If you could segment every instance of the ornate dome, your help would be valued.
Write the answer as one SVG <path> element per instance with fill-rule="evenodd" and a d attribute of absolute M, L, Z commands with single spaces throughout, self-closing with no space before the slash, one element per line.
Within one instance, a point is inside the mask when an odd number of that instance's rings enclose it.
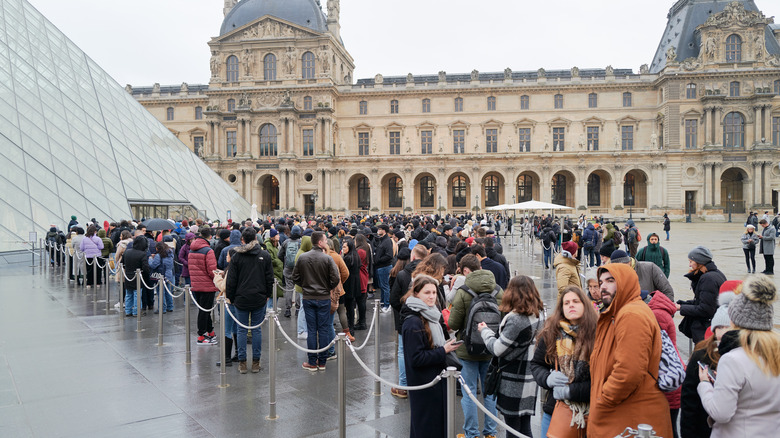
<path fill-rule="evenodd" d="M 314 0 L 242 0 L 230 11 L 223 21 L 220 32 L 221 36 L 256 20 L 266 15 L 270 15 L 322 33 L 327 32 L 326 17 Z"/>

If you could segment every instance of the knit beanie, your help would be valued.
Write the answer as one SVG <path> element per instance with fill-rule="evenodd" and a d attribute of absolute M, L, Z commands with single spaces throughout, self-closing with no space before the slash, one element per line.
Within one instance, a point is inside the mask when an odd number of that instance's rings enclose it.
<path fill-rule="evenodd" d="M 276 237 L 278 235 L 278 231 L 275 229 L 271 229 L 269 232 L 270 239 L 271 238 Z"/>
<path fill-rule="evenodd" d="M 728 310 L 728 315 L 735 326 L 746 329 L 766 331 L 771 331 L 773 328 L 773 308 L 772 304 L 776 298 L 776 287 L 773 282 L 768 276 L 759 274 L 748 277 L 743 283 L 742 288 L 742 293 L 735 298 L 729 305 Z"/>
<path fill-rule="evenodd" d="M 613 251 L 614 246 L 612 245 L 602 245 L 601 249 L 599 251 L 600 255 L 606 257 L 611 258 L 611 255 Z"/>
<path fill-rule="evenodd" d="M 578 247 L 576 243 L 571 241 L 565 241 L 567 242 L 563 242 L 561 246 L 563 250 L 564 250 L 570 253 L 574 257 L 576 257 Z"/>
<path fill-rule="evenodd" d="M 616 263 L 629 264 L 630 262 L 630 257 L 625 251 L 621 250 L 615 250 L 610 256 L 610 263 Z"/>
<path fill-rule="evenodd" d="M 710 328 L 714 332 L 717 327 L 728 327 L 732 324 L 728 314 L 729 304 L 738 296 L 733 292 L 729 291 L 720 294 L 718 300 L 719 306 L 712 319 Z"/>
<path fill-rule="evenodd" d="M 688 257 L 691 260 L 701 265 L 705 265 L 712 261 L 713 256 L 710 250 L 703 246 L 697 246 L 689 252 Z"/>
<path fill-rule="evenodd" d="M 397 257 L 398 260 L 409 260 L 411 255 L 411 251 L 406 247 L 403 247 L 398 250 Z"/>

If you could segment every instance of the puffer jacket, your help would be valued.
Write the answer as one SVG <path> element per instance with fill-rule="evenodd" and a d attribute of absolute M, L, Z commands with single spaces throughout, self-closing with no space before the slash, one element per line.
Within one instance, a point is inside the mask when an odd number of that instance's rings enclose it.
<path fill-rule="evenodd" d="M 105 258 L 109 258 L 110 253 L 114 252 L 114 245 L 110 238 L 107 238 L 105 230 L 98 230 L 98 237 L 102 239 L 103 244 L 103 248 L 101 252 L 101 257 Z"/>
<path fill-rule="evenodd" d="M 102 250 L 104 246 L 102 239 L 94 235 L 90 237 L 84 237 L 80 243 L 79 250 L 84 253 L 84 256 L 88 258 L 92 258 L 101 256 Z"/>
<path fill-rule="evenodd" d="M 450 329 L 458 331 L 457 335 L 457 339 L 462 340 L 466 329 L 469 308 L 473 297 L 466 291 L 459 289 L 456 293 L 452 303 L 450 316 L 447 322 Z M 482 269 L 469 273 L 464 284 L 477 294 L 488 293 L 492 293 L 496 285 L 495 277 L 492 272 Z M 474 361 L 488 361 L 493 357 L 490 354 L 478 356 L 468 355 L 465 344 L 462 344 L 456 351 L 457 356 L 462 359 Z M 503 294 L 503 290 L 499 290 L 495 300 L 500 307 Z"/>
<path fill-rule="evenodd" d="M 225 284 L 225 293 L 228 300 L 238 309 L 244 311 L 250 311 L 258 309 L 265 305 L 273 290 L 274 275 L 270 256 L 256 239 L 248 244 L 237 247 L 235 255 L 230 262 Z"/>
<path fill-rule="evenodd" d="M 661 329 L 666 331 L 675 347 L 677 346 L 676 328 L 673 317 L 676 312 L 676 307 L 674 302 L 662 293 L 656 292 L 652 296 L 648 305 L 656 318 Z M 681 406 L 681 387 L 674 391 L 664 393 L 671 409 L 679 409 Z"/>
<path fill-rule="evenodd" d="M 142 274 L 143 281 L 147 284 L 151 284 L 150 276 L 151 272 L 146 251 L 148 243 L 145 236 L 136 236 L 133 241 L 134 247 L 126 250 L 122 258 L 122 262 L 125 270 L 125 274 L 127 278 L 134 278 L 136 269 L 140 269 Z M 135 289 L 137 285 L 137 279 L 127 283 L 127 287 L 131 289 Z"/>
<path fill-rule="evenodd" d="M 698 342 L 704 338 L 704 334 L 718 307 L 718 299 L 720 286 L 726 281 L 726 277 L 717 267 L 713 261 L 705 265 L 707 272 L 695 271 L 683 275 L 690 280 L 694 295 L 693 300 L 681 301 L 676 302 L 681 305 L 679 312 L 684 318 L 680 325 L 682 333 Z M 683 331 L 684 326 L 687 332 Z"/>
<path fill-rule="evenodd" d="M 219 290 L 213 283 L 214 274 L 213 271 L 217 268 L 215 255 L 207 240 L 199 237 L 191 242 L 188 258 L 188 267 L 191 284 L 191 290 L 194 292 L 215 292 Z"/>

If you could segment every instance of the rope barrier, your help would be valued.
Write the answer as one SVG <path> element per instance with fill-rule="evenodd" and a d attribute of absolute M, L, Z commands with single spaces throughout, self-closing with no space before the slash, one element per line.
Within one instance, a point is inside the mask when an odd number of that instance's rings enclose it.
<path fill-rule="evenodd" d="M 378 306 L 374 306 L 373 316 L 371 325 L 369 328 L 368 332 L 364 341 L 363 344 L 358 347 L 355 348 L 356 351 L 359 351 L 363 349 L 367 344 L 369 339 L 371 339 L 371 335 L 373 331 L 374 327 L 374 326 L 377 322 L 378 308 Z"/>
<path fill-rule="evenodd" d="M 249 330 L 253 330 L 258 328 L 268 320 L 268 316 L 265 317 L 260 323 L 255 326 L 249 326 L 245 325 L 239 321 L 238 320 L 232 313 L 230 310 L 229 306 L 225 306 L 226 311 L 228 314 L 234 321 L 237 325 L 245 329 Z"/>
<path fill-rule="evenodd" d="M 396 389 L 410 391 L 426 389 L 432 387 L 442 380 L 442 376 L 447 372 L 443 371 L 430 382 L 426 384 L 417 386 L 403 386 L 396 384 L 390 382 L 375 374 L 362 360 L 357 354 L 354 347 L 351 342 L 347 339 L 346 343 L 356 360 L 365 371 L 375 380 Z"/>
<path fill-rule="evenodd" d="M 463 378 L 460 374 L 457 379 L 460 381 L 462 390 L 466 393 L 477 406 L 481 410 L 488 416 L 493 419 L 496 423 L 500 425 L 506 429 L 507 434 L 511 433 L 521 438 L 529 438 L 529 437 L 518 432 L 499 419 L 498 417 L 487 410 L 479 401 L 473 394 Z"/>
<path fill-rule="evenodd" d="M 283 329 L 276 315 L 274 315 L 274 319 L 282 334 L 286 338 L 289 343 L 299 350 L 306 353 L 315 354 L 323 352 L 327 350 L 336 343 L 337 337 L 332 340 L 329 344 L 322 348 L 318 350 L 310 350 L 302 347 L 297 344 L 297 342 L 290 338 L 287 334 Z"/>
<path fill-rule="evenodd" d="M 175 299 L 180 297 L 186 292 L 186 288 L 179 288 L 174 285 L 168 280 L 166 279 L 164 283 L 164 287 L 169 296 L 170 296 Z M 171 291 L 168 286 L 170 284 L 171 288 L 174 289 L 178 289 L 181 291 L 178 295 L 174 295 Z"/>
<path fill-rule="evenodd" d="M 206 309 L 200 306 L 194 296 L 191 290 L 189 291 L 190 297 L 191 297 L 193 302 L 197 308 L 204 312 L 210 313 L 211 312 L 216 308 L 217 308 L 218 304 L 216 304 L 210 309 Z"/>
<path fill-rule="evenodd" d="M 143 286 L 148 289 L 154 289 L 156 288 L 156 284 L 153 286 L 149 286 L 144 280 L 143 276 L 141 276 L 141 282 L 142 286 Z"/>
<path fill-rule="evenodd" d="M 132 278 L 127 277 L 126 273 L 124 269 L 122 269 L 123 275 L 124 277 L 127 282 L 131 282 L 135 281 L 136 277 L 137 274 L 134 273 Z"/>

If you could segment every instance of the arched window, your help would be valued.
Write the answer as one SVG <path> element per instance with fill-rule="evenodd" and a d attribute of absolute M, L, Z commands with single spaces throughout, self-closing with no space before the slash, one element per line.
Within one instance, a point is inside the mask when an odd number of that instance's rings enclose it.
<path fill-rule="evenodd" d="M 388 181 L 388 208 L 402 208 L 403 198 L 403 185 L 402 181 L 400 177 L 391 177 Z"/>
<path fill-rule="evenodd" d="M 314 54 L 310 52 L 307 52 L 302 55 L 302 79 L 315 79 L 315 58 Z"/>
<path fill-rule="evenodd" d="M 370 210 L 370 185 L 369 181 L 367 177 L 362 177 L 358 180 L 357 187 L 357 205 L 359 210 Z"/>
<path fill-rule="evenodd" d="M 274 125 L 270 124 L 266 124 L 261 127 L 260 132 L 260 156 L 277 156 L 277 131 Z"/>
<path fill-rule="evenodd" d="M 490 111 L 495 111 L 496 109 L 496 98 L 493 96 L 489 96 L 487 99 L 487 110 Z"/>
<path fill-rule="evenodd" d="M 624 92 L 626 93 L 623 93 L 623 107 L 632 107 L 632 93 L 628 92 Z"/>
<path fill-rule="evenodd" d="M 556 94 L 554 97 L 554 107 L 555 109 L 559 109 L 563 108 L 563 95 L 561 94 Z"/>
<path fill-rule="evenodd" d="M 170 121 L 174 120 L 174 108 L 172 107 L 168 107 L 166 113 L 166 118 L 169 122 Z"/>
<path fill-rule="evenodd" d="M 587 198 L 588 206 L 600 206 L 600 177 L 594 173 L 589 176 L 587 183 Z"/>
<path fill-rule="evenodd" d="M 517 196 L 517 201 L 522 202 L 531 201 L 533 198 L 533 178 L 529 175 L 520 175 L 518 179 Z"/>
<path fill-rule="evenodd" d="M 398 100 L 391 100 L 390 105 L 390 110 L 391 114 L 398 114 L 399 107 L 398 104 Z"/>
<path fill-rule="evenodd" d="M 235 110 L 235 99 L 228 99 L 227 104 L 227 112 L 234 112 Z"/>
<path fill-rule="evenodd" d="M 686 85 L 686 98 L 689 99 L 696 99 L 697 95 L 697 89 L 696 84 L 692 83 L 690 83 Z"/>
<path fill-rule="evenodd" d="M 635 178 L 633 174 L 630 173 L 625 176 L 624 185 L 624 206 L 630 206 L 632 207 L 636 205 L 635 190 Z"/>
<path fill-rule="evenodd" d="M 745 127 L 744 117 L 740 113 L 732 112 L 727 114 L 724 121 L 724 147 L 744 147 Z"/>
<path fill-rule="evenodd" d="M 457 112 L 462 112 L 463 110 L 463 100 L 461 97 L 457 97 L 454 101 L 454 111 Z"/>
<path fill-rule="evenodd" d="M 434 207 L 434 203 L 435 185 L 433 178 L 428 176 L 426 176 L 421 178 L 419 183 L 420 187 L 420 207 L 425 208 L 430 208 Z"/>
<path fill-rule="evenodd" d="M 227 76 L 226 78 L 227 82 L 238 82 L 239 72 L 239 60 L 235 55 L 231 55 L 226 59 L 227 67 Z"/>
<path fill-rule="evenodd" d="M 196 106 L 195 109 L 195 119 L 197 120 L 201 120 L 203 119 L 203 115 L 202 108 L 201 106 Z"/>
<path fill-rule="evenodd" d="M 430 109 L 431 103 L 430 99 L 426 98 L 422 100 L 422 112 L 425 113 L 430 113 Z"/>
<path fill-rule="evenodd" d="M 465 176 L 456 176 L 451 179 L 452 197 L 452 207 L 467 207 L 467 184 Z"/>
<path fill-rule="evenodd" d="M 598 95 L 595 93 L 590 93 L 588 97 L 588 100 L 589 108 L 597 108 L 598 104 Z"/>
<path fill-rule="evenodd" d="M 499 182 L 498 177 L 491 175 L 484 179 L 484 198 L 486 207 L 491 207 L 495 206 L 499 204 Z"/>
<path fill-rule="evenodd" d="M 734 81 L 730 83 L 729 90 L 729 96 L 732 97 L 739 97 L 740 95 L 740 82 L 736 81 Z"/>
<path fill-rule="evenodd" d="M 310 111 L 313 109 L 312 98 L 311 96 L 305 96 L 304 99 L 304 110 L 306 111 Z"/>
<path fill-rule="evenodd" d="M 566 182 L 566 176 L 561 174 L 555 174 L 552 180 L 552 203 L 560 205 L 566 205 Z"/>
<path fill-rule="evenodd" d="M 742 52 L 741 49 L 742 41 L 741 37 L 735 34 L 731 34 L 726 40 L 726 51 L 725 53 L 727 62 L 741 62 L 741 56 Z"/>
<path fill-rule="evenodd" d="M 276 58 L 274 54 L 268 53 L 264 58 L 263 65 L 264 63 L 264 80 L 269 81 L 276 81 Z"/>

